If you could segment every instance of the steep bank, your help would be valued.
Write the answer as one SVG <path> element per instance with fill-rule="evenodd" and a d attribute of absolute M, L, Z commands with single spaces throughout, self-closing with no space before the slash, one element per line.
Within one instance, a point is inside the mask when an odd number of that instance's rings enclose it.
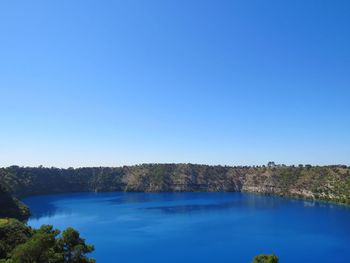
<path fill-rule="evenodd" d="M 140 165 L 112 168 L 106 167 L 69 169 L 47 168 L 39 167 L 35 168 L 14 166 L 0 169 L 0 182 L 8 187 L 13 194 L 19 197 L 31 195 L 85 191 L 176 191 L 234 191 L 253 192 L 311 199 L 319 199 L 350 204 L 350 167 L 344 166 L 304 166 L 240 167 L 216 166 L 185 164 L 144 164 Z"/>
<path fill-rule="evenodd" d="M 6 217 L 13 218 L 24 221 L 28 219 L 29 215 L 30 215 L 29 210 L 26 206 L 10 194 L 7 188 L 1 183 L 0 184 L 0 218 Z"/>

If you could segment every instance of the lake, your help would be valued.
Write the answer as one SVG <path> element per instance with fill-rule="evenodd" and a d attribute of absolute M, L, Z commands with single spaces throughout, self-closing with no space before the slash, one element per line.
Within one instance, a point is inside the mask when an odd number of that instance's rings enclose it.
<path fill-rule="evenodd" d="M 30 207 L 32 214 L 28 224 L 36 228 L 43 224 L 51 224 L 60 229 L 70 226 L 76 228 L 87 241 L 95 246 L 95 252 L 91 254 L 100 263 L 110 262 L 137 263 L 143 262 L 160 263 L 191 263 L 195 262 L 226 263 L 249 263 L 255 255 L 262 253 L 276 253 L 282 263 L 309 262 L 339 263 L 349 262 L 350 240 L 350 208 L 327 203 L 296 200 L 242 193 L 114 193 L 80 193 L 30 197 L 22 200 Z"/>

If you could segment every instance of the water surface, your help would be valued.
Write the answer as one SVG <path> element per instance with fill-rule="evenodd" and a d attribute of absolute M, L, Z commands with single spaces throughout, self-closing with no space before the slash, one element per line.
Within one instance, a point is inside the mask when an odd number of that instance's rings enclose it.
<path fill-rule="evenodd" d="M 348 262 L 348 253 L 350 249 L 350 207 L 322 203 L 238 193 L 76 193 L 70 194 L 31 197 L 24 200 L 29 206 L 33 214 L 29 221 L 30 226 L 38 227 L 42 224 L 53 224 L 56 228 L 63 229 L 69 226 L 78 229 L 87 242 L 95 245 L 95 251 L 92 255 L 99 262 L 109 262 L 138 263 L 142 262 L 161 263 L 191 263 L 195 262 L 208 263 L 250 262 L 253 256 L 262 253 L 274 253 L 278 255 L 282 263 L 309 262 L 327 263 Z"/>

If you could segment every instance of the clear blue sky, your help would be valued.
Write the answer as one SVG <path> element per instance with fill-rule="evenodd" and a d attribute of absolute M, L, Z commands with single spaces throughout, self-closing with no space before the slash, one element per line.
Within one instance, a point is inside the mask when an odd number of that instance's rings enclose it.
<path fill-rule="evenodd" d="M 17 165 L 70 167 L 107 165 L 112 166 L 149 162 L 186 162 L 212 164 L 263 164 L 271 160 L 279 163 L 350 164 L 350 2 L 317 0 L 234 1 L 174 0 L 86 1 L 27 1 L 5 0 L 0 3 L 0 166 Z"/>

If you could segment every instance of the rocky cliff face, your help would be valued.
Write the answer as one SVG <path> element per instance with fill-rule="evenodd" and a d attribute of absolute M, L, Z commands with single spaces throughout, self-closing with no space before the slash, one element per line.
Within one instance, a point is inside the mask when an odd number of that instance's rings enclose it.
<path fill-rule="evenodd" d="M 167 191 L 240 191 L 315 199 L 329 200 L 344 203 L 350 203 L 350 168 L 345 166 L 301 167 L 284 166 L 270 167 L 237 167 L 182 164 L 143 164 L 145 165 L 127 166 L 116 168 L 101 167 L 95 168 L 64 169 L 50 168 L 32 168 L 12 167 L 0 169 L 0 181 L 7 185 L 15 195 L 20 196 L 66 192 L 89 191 L 143 191 L 148 192 Z"/>

